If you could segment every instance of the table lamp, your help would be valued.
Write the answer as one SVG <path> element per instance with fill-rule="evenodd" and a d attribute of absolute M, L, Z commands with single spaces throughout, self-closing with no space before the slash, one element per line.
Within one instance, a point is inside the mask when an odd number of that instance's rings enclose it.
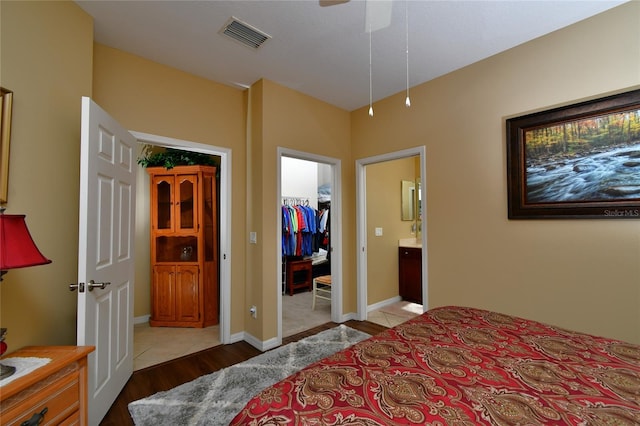
<path fill-rule="evenodd" d="M 4 214 L 4 208 L 0 208 L 0 282 L 9 269 L 21 268 L 51 263 L 51 260 L 44 257 L 35 244 L 30 234 L 25 222 L 25 215 L 12 215 Z M 0 364 L 0 379 L 10 376 L 15 372 L 15 367 Z M 5 327 L 0 334 L 0 356 L 6 351 L 7 347 L 4 341 Z"/>

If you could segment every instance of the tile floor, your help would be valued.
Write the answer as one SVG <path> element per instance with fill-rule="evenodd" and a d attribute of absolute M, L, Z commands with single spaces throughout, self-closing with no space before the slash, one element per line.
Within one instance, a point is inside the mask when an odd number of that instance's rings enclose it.
<path fill-rule="evenodd" d="M 400 301 L 386 306 L 374 311 L 369 312 L 367 318 L 368 321 L 391 328 L 407 320 L 423 313 L 423 306 L 418 304 L 404 301 Z"/>
<path fill-rule="evenodd" d="M 219 335 L 219 325 L 201 329 L 191 328 L 151 327 L 147 323 L 134 325 L 134 370 L 138 370 L 215 346 L 220 344 Z M 283 295 L 283 336 L 286 337 L 299 332 L 330 321 L 330 303 L 321 300 L 317 302 L 316 311 L 310 311 L 311 301 L 311 293 L 298 293 L 293 296 Z M 422 313 L 422 306 L 404 301 L 388 305 L 375 311 L 369 312 L 367 320 L 388 327 L 392 327 Z M 306 310 L 306 315 L 296 314 L 300 309 Z"/>
<path fill-rule="evenodd" d="M 215 346 L 220 344 L 219 333 L 219 326 L 215 326 L 204 328 L 151 327 L 147 323 L 134 325 L 134 371 L 138 370 Z"/>

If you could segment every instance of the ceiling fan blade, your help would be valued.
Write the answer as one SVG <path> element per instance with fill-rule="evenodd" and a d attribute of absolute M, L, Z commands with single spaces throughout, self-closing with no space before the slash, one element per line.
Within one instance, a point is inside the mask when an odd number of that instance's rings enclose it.
<path fill-rule="evenodd" d="M 367 0 L 365 3 L 365 32 L 372 32 L 389 26 L 391 22 L 392 8 L 392 0 L 374 0 L 376 1 Z"/>
<path fill-rule="evenodd" d="M 344 3 L 346 3 L 351 0 L 319 0 L 319 5 L 322 7 L 326 7 Z"/>
<path fill-rule="evenodd" d="M 365 32 L 373 32 L 380 29 L 388 27 L 391 23 L 393 0 L 365 0 Z M 325 7 L 332 6 L 349 2 L 351 0 L 318 0 L 321 7 Z"/>

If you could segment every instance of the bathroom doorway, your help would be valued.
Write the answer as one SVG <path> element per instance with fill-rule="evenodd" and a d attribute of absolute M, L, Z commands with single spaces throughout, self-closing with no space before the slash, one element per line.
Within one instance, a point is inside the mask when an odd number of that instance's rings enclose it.
<path fill-rule="evenodd" d="M 402 240 L 412 240 L 414 248 L 420 248 L 416 260 L 422 275 L 416 290 L 422 298 L 411 302 L 421 302 L 422 312 L 428 308 L 427 293 L 427 251 L 425 178 L 426 174 L 425 157 L 425 146 L 400 151 L 363 159 L 356 161 L 357 225 L 358 261 L 357 277 L 358 283 L 358 309 L 357 316 L 359 320 L 367 320 L 370 312 L 379 310 L 384 307 L 401 301 L 400 292 L 393 294 L 389 293 L 390 289 L 398 289 L 399 280 L 398 269 L 392 268 L 392 276 L 385 277 L 381 283 L 374 270 L 376 264 L 399 264 L 399 250 Z M 412 180 L 420 191 L 414 194 L 421 194 L 413 200 L 416 206 L 414 219 L 401 222 L 402 208 L 401 194 L 403 181 Z M 377 197 L 382 192 L 394 197 L 394 202 L 386 202 L 384 215 L 370 211 L 377 206 L 370 198 Z M 415 163 L 410 174 L 406 177 L 391 171 L 394 167 L 387 167 L 397 160 L 409 161 L 409 165 Z M 392 186 L 382 188 L 374 188 L 388 184 Z M 410 311 L 416 310 L 416 306 L 409 306 Z M 393 173 L 393 177 L 389 178 L 389 173 Z"/>

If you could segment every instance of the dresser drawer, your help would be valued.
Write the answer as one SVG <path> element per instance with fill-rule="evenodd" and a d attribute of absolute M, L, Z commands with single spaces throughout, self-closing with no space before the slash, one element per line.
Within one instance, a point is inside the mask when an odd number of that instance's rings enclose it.
<path fill-rule="evenodd" d="M 72 415 L 62 422 L 59 426 L 76 426 L 81 424 L 80 419 L 80 413 L 81 412 L 77 411 L 72 414 Z"/>
<path fill-rule="evenodd" d="M 0 424 L 8 426 L 19 425 L 23 422 L 30 419 L 35 413 L 41 413 L 46 407 L 47 411 L 40 426 L 66 424 L 74 424 L 72 419 L 68 418 L 74 414 L 77 416 L 79 410 L 80 390 L 79 373 L 76 364 L 71 364 L 67 368 L 52 376 L 24 390 L 13 397 L 1 402 Z M 66 423 L 69 419 L 71 423 Z"/>

